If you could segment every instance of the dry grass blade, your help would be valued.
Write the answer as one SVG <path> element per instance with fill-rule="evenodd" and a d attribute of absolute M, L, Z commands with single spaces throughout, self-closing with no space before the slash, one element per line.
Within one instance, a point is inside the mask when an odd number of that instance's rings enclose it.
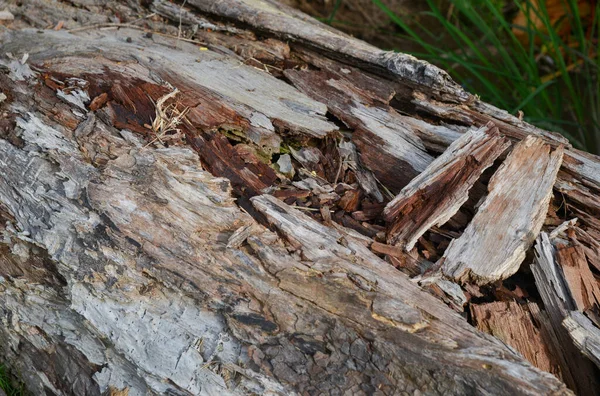
<path fill-rule="evenodd" d="M 172 140 L 181 138 L 182 134 L 180 129 L 178 127 L 184 120 L 190 108 L 186 107 L 183 111 L 179 110 L 176 102 L 165 106 L 165 103 L 176 96 L 180 92 L 176 87 L 173 91 L 160 98 L 155 104 L 156 115 L 152 123 L 151 127 L 154 137 L 154 139 L 148 143 L 147 147 L 158 140 L 163 145 L 165 140 Z M 172 132 L 174 134 L 166 135 Z"/>

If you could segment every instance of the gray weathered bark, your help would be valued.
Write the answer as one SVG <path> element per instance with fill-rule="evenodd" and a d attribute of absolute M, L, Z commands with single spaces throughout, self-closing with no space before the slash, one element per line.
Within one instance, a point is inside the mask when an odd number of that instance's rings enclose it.
<path fill-rule="evenodd" d="M 408 164 L 392 192 L 396 193 L 467 129 L 495 122 L 503 134 L 517 140 L 534 133 L 556 147 L 566 143 L 563 139 L 528 125 L 473 98 L 436 67 L 408 56 L 383 52 L 335 31 L 271 1 L 246 0 L 190 1 L 185 22 L 206 29 L 202 41 L 179 34 L 183 11 L 159 0 L 150 6 L 168 19 L 144 18 L 151 35 L 131 26 L 118 28 L 115 19 L 135 21 L 151 12 L 132 1 L 126 4 L 71 1 L 80 8 L 41 0 L 11 6 L 18 18 L 13 28 L 2 31 L 0 120 L 0 357 L 19 373 L 32 393 L 91 395 L 126 390 L 130 394 L 402 394 L 570 394 L 559 379 L 532 366 L 504 343 L 475 329 L 466 320 L 372 252 L 373 239 L 332 221 L 326 208 L 324 224 L 272 196 L 285 196 L 284 177 L 263 161 L 298 142 L 320 147 L 325 154 L 341 133 L 328 111 L 363 137 L 355 140 L 362 158 L 351 161 L 359 184 L 374 197 L 384 197 L 373 180 L 393 179 L 394 168 L 366 169 L 370 141 L 390 147 L 376 135 L 401 136 L 399 152 L 388 150 L 387 159 Z M 583 221 L 592 224 L 600 178 L 598 159 L 574 150 L 566 150 L 557 188 L 579 205 Z M 322 200 L 336 193 L 319 182 L 337 183 L 340 169 L 347 169 L 349 155 L 324 155 L 313 170 L 308 154 L 292 152 L 307 170 L 305 182 Z M 311 88 L 308 66 L 326 69 L 340 82 L 322 88 L 359 87 L 347 103 Z M 408 104 L 454 125 L 434 125 L 434 121 L 400 115 L 389 103 L 394 96 Z M 169 130 L 157 124 L 161 114 L 186 120 Z M 164 109 L 160 101 L 177 88 L 178 93 Z M 63 20 L 63 30 L 39 30 Z M 345 69 L 359 75 L 349 87 Z M 355 111 L 345 119 L 341 114 L 349 107 Z"/>

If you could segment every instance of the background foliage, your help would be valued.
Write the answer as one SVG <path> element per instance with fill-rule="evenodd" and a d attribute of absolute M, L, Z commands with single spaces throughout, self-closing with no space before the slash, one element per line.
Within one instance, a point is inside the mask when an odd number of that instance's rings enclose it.
<path fill-rule="evenodd" d="M 525 120 L 543 128 L 562 133 L 578 148 L 600 154 L 600 83 L 598 77 L 600 63 L 597 48 L 600 25 L 600 3 L 594 0 L 443 0 L 424 0 L 415 13 L 397 12 L 389 5 L 391 0 L 371 0 L 397 27 L 395 34 L 409 40 L 413 45 L 394 49 L 409 53 L 438 65 L 449 72 L 453 78 L 471 92 L 477 94 L 484 100 L 515 114 L 522 111 Z M 336 0 L 325 22 L 344 25 L 336 17 L 345 0 Z"/>
<path fill-rule="evenodd" d="M 5 392 L 7 396 L 21 396 L 25 394 L 24 385 L 22 384 L 15 386 L 15 384 L 12 380 L 6 369 L 4 365 L 0 365 L 0 388 Z"/>

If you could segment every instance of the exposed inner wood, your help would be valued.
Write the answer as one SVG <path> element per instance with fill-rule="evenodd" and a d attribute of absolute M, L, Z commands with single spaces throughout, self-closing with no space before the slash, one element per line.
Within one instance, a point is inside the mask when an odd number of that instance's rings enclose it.
<path fill-rule="evenodd" d="M 461 237 L 452 241 L 441 260 L 443 274 L 460 282 L 472 281 L 478 284 L 483 284 L 506 278 L 515 273 L 521 264 L 543 225 L 552 193 L 552 188 L 563 157 L 563 147 L 553 149 L 541 139 L 533 136 L 529 136 L 516 146 L 491 179 L 488 186 L 489 193 Z"/>
<path fill-rule="evenodd" d="M 550 352 L 549 347 L 543 340 L 542 332 L 536 326 L 527 306 L 523 306 L 513 301 L 505 302 L 496 302 L 484 304 L 471 304 L 471 313 L 477 328 L 497 337 L 513 347 L 537 367 L 545 371 L 551 372 L 560 378 L 560 369 L 555 356 Z"/>
<path fill-rule="evenodd" d="M 457 213 L 461 206 L 467 201 L 469 190 L 482 174 L 511 144 L 502 137 L 495 126 L 491 125 L 476 131 L 468 131 L 458 139 L 424 171 L 412 180 L 386 207 L 383 214 L 385 219 L 388 223 L 388 243 L 402 246 L 408 251 L 412 250 L 419 238 L 433 225 L 441 226 Z"/>
<path fill-rule="evenodd" d="M 592 273 L 586 258 L 582 245 L 577 244 L 573 246 L 559 246 L 557 252 L 557 259 L 561 267 L 563 275 L 577 310 L 582 311 L 586 311 L 594 307 L 600 307 L 600 286 Z"/>
<path fill-rule="evenodd" d="M 354 78 L 361 71 L 354 69 L 348 69 L 338 66 L 342 71 L 335 74 L 325 71 L 285 70 L 284 75 L 299 89 L 313 98 L 327 105 L 329 110 L 349 127 L 356 131 L 352 134 L 352 140 L 359 149 L 361 161 L 374 172 L 379 181 L 392 191 L 397 192 L 431 163 L 433 159 L 426 151 L 423 143 L 413 130 L 412 126 L 403 121 L 403 117 L 386 104 L 393 92 L 389 93 L 389 87 L 381 87 L 377 80 L 364 78 Z"/>
<path fill-rule="evenodd" d="M 548 316 L 538 315 L 538 321 L 545 327 L 547 336 L 551 339 L 551 347 L 555 351 L 554 355 L 558 358 L 561 370 L 562 378 L 577 394 L 585 394 L 598 392 L 598 374 L 597 367 L 581 353 L 578 346 L 574 343 L 568 330 L 563 325 L 564 320 L 569 317 L 570 312 L 576 312 L 576 305 L 570 295 L 569 289 L 561 273 L 559 265 L 555 260 L 555 246 L 546 233 L 542 232 L 536 241 L 535 250 L 535 263 L 531 267 L 532 272 Z"/>
<path fill-rule="evenodd" d="M 409 56 L 382 51 L 338 32 L 272 0 L 191 0 L 184 6 L 162 1 L 136 3 L 33 0 L 10 6 L 16 21 L 1 33 L 0 104 L 0 302 L 3 326 L 0 330 L 0 358 L 17 370 L 33 394 L 306 394 L 486 393 L 501 394 L 598 394 L 597 340 L 600 257 L 600 159 L 570 148 L 565 140 L 479 101 L 450 80 L 446 72 Z M 538 239 L 536 264 L 531 265 L 541 303 L 523 259 L 541 230 L 549 232 Z"/>

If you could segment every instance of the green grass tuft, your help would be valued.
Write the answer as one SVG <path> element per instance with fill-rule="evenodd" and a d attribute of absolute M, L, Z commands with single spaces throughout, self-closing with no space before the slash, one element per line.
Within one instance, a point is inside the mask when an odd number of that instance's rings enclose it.
<path fill-rule="evenodd" d="M 562 133 L 577 147 L 600 155 L 600 83 L 598 78 L 600 63 L 597 48 L 600 26 L 600 2 L 596 2 L 583 25 L 577 0 L 562 0 L 563 16 L 557 20 L 547 8 L 544 1 L 520 0 L 448 0 L 443 2 L 427 0 L 428 10 L 418 15 L 399 16 L 387 7 L 384 0 L 371 0 L 403 31 L 403 35 L 417 44 L 422 50 L 411 54 L 437 65 L 448 71 L 457 82 L 486 101 L 515 114 L 523 110 L 525 120 L 540 127 Z M 524 26 L 515 26 L 512 18 L 520 11 L 524 17 Z M 519 40 L 519 31 L 526 39 Z"/>
<path fill-rule="evenodd" d="M 23 396 L 26 394 L 23 382 L 18 384 L 19 385 L 15 385 L 15 381 L 11 379 L 11 377 L 8 372 L 4 365 L 0 365 L 0 388 L 5 392 L 7 396 Z"/>

